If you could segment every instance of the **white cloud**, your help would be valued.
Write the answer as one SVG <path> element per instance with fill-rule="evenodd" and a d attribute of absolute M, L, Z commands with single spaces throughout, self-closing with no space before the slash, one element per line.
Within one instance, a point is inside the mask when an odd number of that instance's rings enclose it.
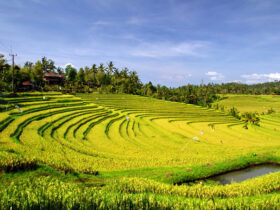
<path fill-rule="evenodd" d="M 206 75 L 210 77 L 210 80 L 215 81 L 220 81 L 224 79 L 225 78 L 223 74 L 216 72 L 212 71 L 214 72 L 210 71 L 212 72 L 207 72 Z"/>
<path fill-rule="evenodd" d="M 232 80 L 234 81 L 230 81 L 228 82 L 235 83 L 242 83 L 242 81 L 240 80 Z"/>
<path fill-rule="evenodd" d="M 219 73 L 215 72 L 207 72 L 206 75 L 209 76 L 215 76 Z"/>
<path fill-rule="evenodd" d="M 66 66 L 70 65 L 71 66 L 74 68 L 76 67 L 71 63 L 67 63 L 61 67 L 66 68 Z"/>
<path fill-rule="evenodd" d="M 280 73 L 276 72 L 277 73 L 261 74 L 257 74 L 257 73 L 245 75 L 241 75 L 242 78 L 244 78 L 246 83 L 251 84 L 267 82 L 271 82 L 276 80 L 280 80 Z"/>
<path fill-rule="evenodd" d="M 132 56 L 148 57 L 153 58 L 168 57 L 189 56 L 198 57 L 202 57 L 206 56 L 204 55 L 199 50 L 203 49 L 209 45 L 209 43 L 207 42 L 195 41 L 193 42 L 183 42 L 178 44 L 170 43 L 142 43 L 137 47 L 131 51 Z"/>

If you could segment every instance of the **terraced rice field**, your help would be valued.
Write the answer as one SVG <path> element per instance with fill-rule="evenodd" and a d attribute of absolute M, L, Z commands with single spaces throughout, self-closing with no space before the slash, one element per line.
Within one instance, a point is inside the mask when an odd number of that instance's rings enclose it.
<path fill-rule="evenodd" d="M 225 109 L 229 109 L 233 107 L 235 107 L 241 112 L 258 112 L 259 114 L 266 113 L 267 113 L 267 110 L 271 109 L 271 108 L 277 112 L 280 112 L 280 96 L 278 95 L 235 95 L 229 94 L 224 96 L 225 98 L 224 100 L 214 103 L 215 104 L 219 104 L 220 106 L 224 106 Z M 223 97 L 222 94 L 221 97 Z"/>
<path fill-rule="evenodd" d="M 249 126 L 248 130 L 243 128 L 243 122 L 221 112 L 193 105 L 159 100 L 140 96 L 113 94 L 79 94 L 75 96 L 56 93 L 34 93 L 20 95 L 16 97 L 2 97 L 6 104 L 2 106 L 0 117 L 0 158 L 1 168 L 7 172 L 14 171 L 24 168 L 30 168 L 37 163 L 48 166 L 58 171 L 97 175 L 89 178 L 106 184 L 106 188 L 101 189 L 104 195 L 109 192 L 136 193 L 151 193 L 172 196 L 185 196 L 189 199 L 214 198 L 237 197 L 242 186 L 248 186 L 248 191 L 244 191 L 244 196 L 253 196 L 273 193 L 280 188 L 277 177 L 273 176 L 268 180 L 264 178 L 257 182 L 264 188 L 263 183 L 271 181 L 269 190 L 256 193 L 256 186 L 254 181 L 243 184 L 237 184 L 236 187 L 206 186 L 205 191 L 200 191 L 204 186 L 191 187 L 185 186 L 172 186 L 163 183 L 178 183 L 188 180 L 205 177 L 253 162 L 277 161 L 280 156 L 280 116 L 277 105 L 280 101 L 279 97 L 271 97 L 275 104 L 268 102 L 277 112 L 273 114 L 261 116 L 261 126 Z M 187 201 L 178 197 L 182 205 Z M 190 206 L 195 204 L 193 200 L 188 200 Z M 13 106 L 18 104 L 22 112 Z M 73 187 L 71 185 L 66 187 L 66 191 Z M 201 206 L 202 199 L 196 204 Z M 218 103 L 227 103 L 227 99 Z M 106 199 L 111 199 L 112 195 L 108 195 Z M 254 107 L 250 107 L 250 111 L 256 106 L 253 100 Z M 214 190 L 214 194 L 209 193 Z"/>

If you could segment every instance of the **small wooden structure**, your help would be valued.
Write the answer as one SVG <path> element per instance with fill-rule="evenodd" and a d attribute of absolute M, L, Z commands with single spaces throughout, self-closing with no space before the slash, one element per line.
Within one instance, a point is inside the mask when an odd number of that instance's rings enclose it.
<path fill-rule="evenodd" d="M 49 73 L 45 73 L 43 79 L 44 77 L 44 82 L 45 80 L 47 84 L 50 85 L 60 85 L 64 83 L 65 81 L 65 75 L 63 74 L 57 74 L 53 72 L 47 72 Z"/>
<path fill-rule="evenodd" d="M 19 89 L 21 91 L 30 91 L 34 89 L 34 84 L 29 81 L 23 81 L 20 86 Z"/>

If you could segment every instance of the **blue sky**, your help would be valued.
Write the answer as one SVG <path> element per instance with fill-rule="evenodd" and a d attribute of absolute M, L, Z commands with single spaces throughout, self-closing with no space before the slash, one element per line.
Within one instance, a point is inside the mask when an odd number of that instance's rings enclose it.
<path fill-rule="evenodd" d="M 11 47 L 17 54 L 16 63 L 22 65 L 26 60 L 34 62 L 44 56 L 54 60 L 57 66 L 61 66 L 70 63 L 77 67 L 90 66 L 94 63 L 107 63 L 112 60 L 118 68 L 127 67 L 132 70 L 136 70 L 143 82 L 151 81 L 156 84 L 171 86 L 177 86 L 189 83 L 195 84 L 212 82 L 216 83 L 238 81 L 251 83 L 280 80 L 280 5 L 278 0 L 138 0 L 0 0 L 0 52 L 7 56 Z"/>

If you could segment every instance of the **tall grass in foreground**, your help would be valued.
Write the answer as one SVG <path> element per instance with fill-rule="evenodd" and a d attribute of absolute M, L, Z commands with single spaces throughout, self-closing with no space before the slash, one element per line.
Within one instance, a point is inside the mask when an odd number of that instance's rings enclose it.
<path fill-rule="evenodd" d="M 280 194 L 272 194 L 248 197 L 223 199 L 219 198 L 214 198 L 210 199 L 206 198 L 187 198 L 181 195 L 173 195 L 142 193 L 123 193 L 108 191 L 94 187 L 91 188 L 77 185 L 78 184 L 65 183 L 58 180 L 46 177 L 45 177 L 34 180 L 30 179 L 23 180 L 17 183 L 12 183 L 4 189 L 1 189 L 0 194 L 0 208 L 3 209 L 186 209 L 184 208 L 191 209 L 274 209 L 279 207 L 280 198 Z"/>

